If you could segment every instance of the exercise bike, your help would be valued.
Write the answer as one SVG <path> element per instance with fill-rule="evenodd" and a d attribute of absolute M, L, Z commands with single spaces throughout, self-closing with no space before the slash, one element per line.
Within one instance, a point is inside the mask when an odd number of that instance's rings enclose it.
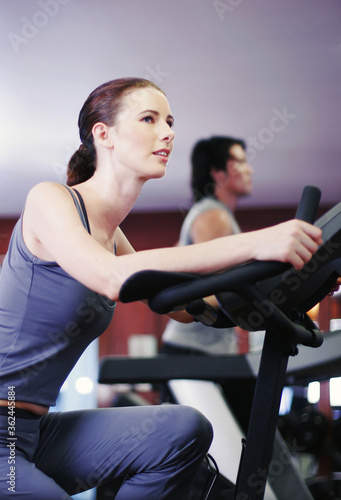
<path fill-rule="evenodd" d="M 275 436 L 280 400 L 285 381 L 289 357 L 297 356 L 299 344 L 311 348 L 321 347 L 323 340 L 322 334 L 306 313 L 325 297 L 341 273 L 341 202 L 314 223 L 323 230 L 323 243 L 302 270 L 296 271 L 290 267 L 276 262 L 254 262 L 238 266 L 220 274 L 204 275 L 150 271 L 142 271 L 131 276 L 122 287 L 119 300 L 126 302 L 148 299 L 151 310 L 163 314 L 178 309 L 186 309 L 198 320 L 217 327 L 238 325 L 250 331 L 266 330 L 265 337 L 257 374 L 257 381 L 247 436 L 242 441 L 242 450 L 235 487 L 223 497 L 238 500 L 263 500 Z M 122 359 L 121 368 L 118 358 L 109 357 L 101 362 L 99 381 L 105 383 L 131 382 L 182 379 L 214 380 L 224 372 L 230 372 L 238 368 L 238 363 L 233 367 L 226 368 L 230 361 L 223 357 L 214 357 L 208 370 L 203 368 L 202 360 L 193 358 L 191 364 L 181 363 L 180 357 L 158 357 L 145 360 Z M 320 190 L 308 185 L 303 192 L 296 217 L 310 222 L 314 221 L 320 197 Z M 201 297 L 216 295 L 222 311 L 217 312 L 208 306 Z M 205 357 L 205 366 L 210 361 Z"/>

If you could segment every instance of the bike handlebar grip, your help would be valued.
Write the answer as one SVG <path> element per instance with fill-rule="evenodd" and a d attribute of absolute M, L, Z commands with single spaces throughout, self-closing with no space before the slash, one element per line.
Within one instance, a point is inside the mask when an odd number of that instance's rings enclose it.
<path fill-rule="evenodd" d="M 305 221 L 312 224 L 315 222 L 321 196 L 321 192 L 319 188 L 315 186 L 307 185 L 303 190 L 302 194 L 296 213 L 295 218 Z"/>
<path fill-rule="evenodd" d="M 193 316 L 196 320 L 201 322 L 207 326 L 210 326 L 214 324 L 217 318 L 216 310 L 208 304 L 204 299 L 196 299 L 196 300 L 189 302 L 186 308 L 186 311 Z"/>
<path fill-rule="evenodd" d="M 193 316 L 195 320 L 200 322 L 207 326 L 210 326 L 216 328 L 230 328 L 236 325 L 220 310 L 213 307 L 209 304 L 203 299 L 196 299 L 191 301 L 187 304 L 186 311 Z"/>

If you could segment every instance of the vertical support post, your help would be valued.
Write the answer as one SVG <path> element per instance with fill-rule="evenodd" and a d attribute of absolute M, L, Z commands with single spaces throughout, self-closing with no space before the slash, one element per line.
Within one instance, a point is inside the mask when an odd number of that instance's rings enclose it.
<path fill-rule="evenodd" d="M 264 494 L 272 453 L 282 391 L 284 386 L 288 360 L 292 344 L 271 332 L 267 331 L 265 337 L 249 424 L 247 436 L 240 464 L 234 498 L 236 500 L 263 500 Z"/>
<path fill-rule="evenodd" d="M 330 402 L 330 383 L 329 379 L 324 381 L 320 382 L 320 400 L 318 406 L 321 411 L 327 418 L 331 429 L 332 423 L 332 412 Z M 321 331 L 329 331 L 330 325 L 330 309 L 331 301 L 329 296 L 327 296 L 319 303 L 319 327 Z M 332 468 L 331 457 L 323 453 L 319 458 L 319 476 L 328 476 L 332 473 Z"/>

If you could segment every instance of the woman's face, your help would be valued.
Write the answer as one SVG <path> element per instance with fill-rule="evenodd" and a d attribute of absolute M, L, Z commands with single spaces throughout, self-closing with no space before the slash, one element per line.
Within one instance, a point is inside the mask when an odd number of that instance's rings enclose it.
<path fill-rule="evenodd" d="M 115 163 L 129 169 L 143 179 L 159 178 L 165 175 L 167 165 L 173 146 L 174 133 L 172 129 L 173 120 L 167 98 L 156 89 L 147 87 L 132 91 L 123 98 L 122 108 L 116 118 L 115 125 L 108 130 L 112 137 L 114 159 Z"/>

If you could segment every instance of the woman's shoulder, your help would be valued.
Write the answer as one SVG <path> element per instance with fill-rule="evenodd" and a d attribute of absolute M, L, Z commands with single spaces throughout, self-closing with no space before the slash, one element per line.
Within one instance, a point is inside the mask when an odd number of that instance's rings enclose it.
<path fill-rule="evenodd" d="M 72 203 L 72 198 L 69 193 L 65 185 L 56 182 L 44 181 L 33 186 L 28 193 L 26 200 L 25 207 L 25 212 L 46 209 L 50 206 L 50 207 L 54 207 L 67 204 L 68 200 Z"/>
<path fill-rule="evenodd" d="M 67 194 L 67 191 L 66 186 L 60 183 L 49 181 L 44 181 L 37 184 L 31 188 L 28 194 L 28 197 L 50 194 L 57 193 L 55 194 L 60 193 L 59 194 L 63 193 Z"/>
<path fill-rule="evenodd" d="M 69 218 L 70 214 L 75 211 L 75 205 L 72 197 L 64 185 L 58 183 L 46 181 L 39 183 L 32 187 L 27 196 L 23 213 L 24 227 L 36 227 L 42 225 L 45 220 L 47 226 L 53 221 L 57 219 L 62 219 Z"/>

